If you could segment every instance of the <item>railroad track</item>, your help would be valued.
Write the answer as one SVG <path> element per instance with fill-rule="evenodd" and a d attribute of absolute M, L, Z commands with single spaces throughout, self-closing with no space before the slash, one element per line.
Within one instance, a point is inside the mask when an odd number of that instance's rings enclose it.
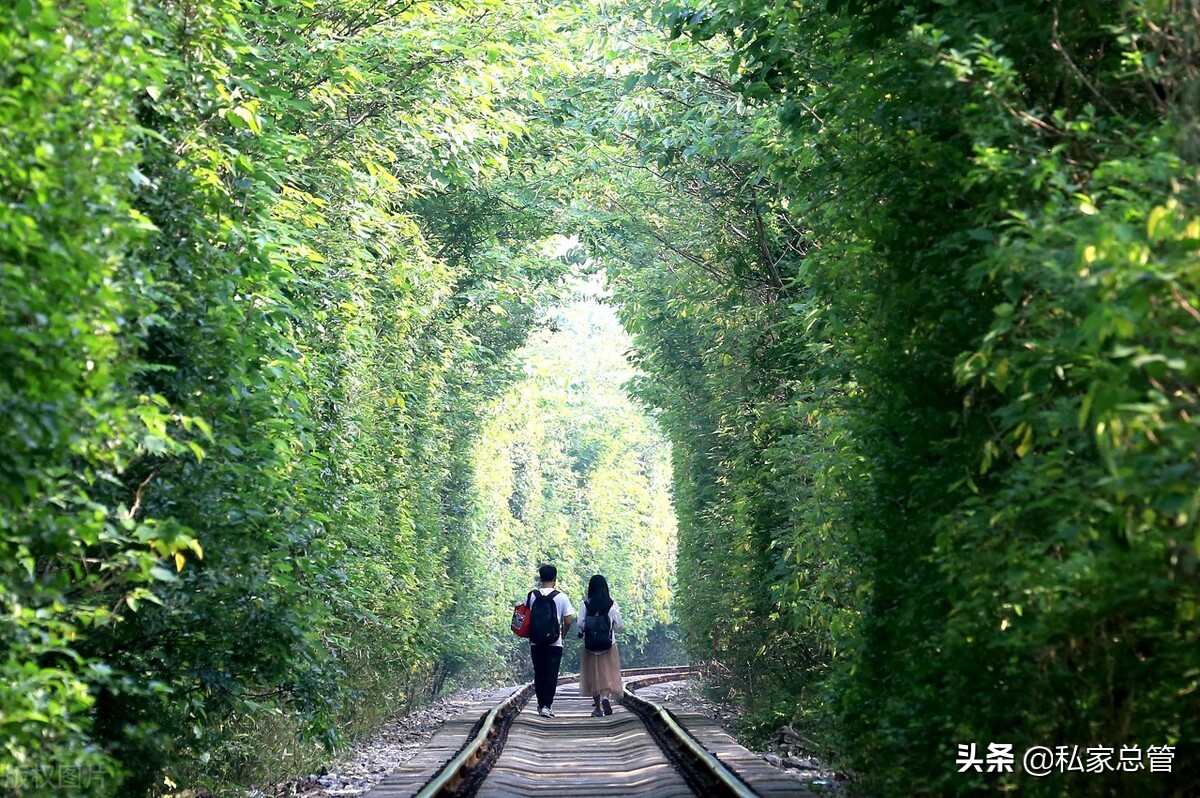
<path fill-rule="evenodd" d="M 637 692 L 653 685 L 682 681 L 698 674 L 686 668 L 624 669 L 625 692 L 610 717 L 592 718 L 593 702 L 570 687 L 577 677 L 562 677 L 554 706 L 556 717 L 546 718 L 524 709 L 533 691 L 531 684 L 500 691 L 446 724 L 425 749 L 368 793 L 364 798 L 509 798 L 516 796 L 645 796 L 655 798 L 694 796 L 781 798 L 785 796 L 813 796 L 803 786 L 774 769 L 735 742 L 711 720 L 697 714 L 675 713 Z"/>

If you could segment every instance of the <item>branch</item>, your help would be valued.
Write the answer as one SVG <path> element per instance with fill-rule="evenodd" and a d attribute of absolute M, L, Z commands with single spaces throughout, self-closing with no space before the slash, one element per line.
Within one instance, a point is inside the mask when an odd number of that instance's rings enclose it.
<path fill-rule="evenodd" d="M 133 519 L 141 507 L 144 491 L 148 484 L 153 480 L 156 475 L 157 471 L 152 471 L 139 485 L 135 494 L 135 501 L 129 512 L 129 518 Z"/>
<path fill-rule="evenodd" d="M 1056 2 L 1053 8 L 1052 27 L 1052 38 L 1051 47 L 1062 56 L 1065 62 L 1081 81 L 1111 113 L 1118 116 L 1119 111 L 1103 95 L 1074 62 L 1062 44 L 1059 35 L 1059 6 Z"/>
<path fill-rule="evenodd" d="M 1181 293 L 1176 285 L 1171 284 L 1170 289 L 1171 295 L 1184 310 L 1200 323 L 1200 311 L 1188 301 Z"/>
<path fill-rule="evenodd" d="M 737 88 L 730 82 L 716 76 L 698 71 L 692 73 L 697 77 L 713 84 L 735 95 L 739 94 Z"/>
<path fill-rule="evenodd" d="M 679 248 L 650 224 L 643 222 L 644 229 L 663 246 L 675 254 L 696 266 L 720 283 L 725 282 L 726 276 L 697 256 L 683 250 Z M 623 211 L 634 221 L 639 221 L 639 217 L 630 209 L 614 197 L 609 197 L 610 201 Z"/>
<path fill-rule="evenodd" d="M 766 266 L 770 280 L 770 284 L 777 289 L 783 289 L 783 283 L 777 267 L 777 261 L 773 257 L 767 240 L 765 226 L 760 207 L 755 196 L 753 200 L 753 207 L 757 236 L 757 244 L 759 252 Z"/>
<path fill-rule="evenodd" d="M 314 154 L 314 160 L 319 159 L 359 127 L 365 121 L 379 114 L 385 108 L 385 103 L 381 100 L 374 100 L 368 104 L 365 110 L 356 118 L 348 120 L 348 126 L 337 133 Z M 461 59 L 461 55 L 443 59 L 427 58 L 414 63 L 386 87 L 385 93 L 390 93 L 396 91 L 400 85 L 418 71 L 430 66 L 451 64 Z"/>
<path fill-rule="evenodd" d="M 382 9 L 367 9 L 356 18 L 346 20 L 341 32 L 334 34 L 348 38 L 354 38 L 373 27 L 396 19 L 409 10 L 416 4 L 417 0 L 412 0 L 398 7 L 395 2 L 388 4 L 386 12 Z M 380 14 L 378 18 L 369 19 L 371 11 L 379 10 Z"/>

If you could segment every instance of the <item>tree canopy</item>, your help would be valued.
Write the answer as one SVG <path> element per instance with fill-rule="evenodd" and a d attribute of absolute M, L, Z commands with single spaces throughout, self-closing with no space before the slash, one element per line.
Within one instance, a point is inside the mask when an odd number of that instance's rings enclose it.
<path fill-rule="evenodd" d="M 672 656 L 675 639 L 746 707 L 750 735 L 792 724 L 871 796 L 1008 791 L 1034 795 L 1192 794 L 1196 753 L 1179 746 L 1175 773 L 957 773 L 957 744 L 1170 746 L 1200 739 L 1200 425 L 1200 217 L 1197 186 L 1200 28 L 1193 0 L 960 3 L 888 0 L 503 3 L 499 0 L 17 0 L 0 7 L 0 628 L 0 779 L 21 797 L 64 794 L 40 774 L 87 773 L 72 795 L 133 796 L 245 784 L 311 765 L 319 745 L 337 746 L 457 680 L 518 678 L 525 663 L 505 629 L 505 609 L 531 585 L 536 560 L 555 559 L 574 598 L 591 572 L 608 573 L 641 657 Z"/>

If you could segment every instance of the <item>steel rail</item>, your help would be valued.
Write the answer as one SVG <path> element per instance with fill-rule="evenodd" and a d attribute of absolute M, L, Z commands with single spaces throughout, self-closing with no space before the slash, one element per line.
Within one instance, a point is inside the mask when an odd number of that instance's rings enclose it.
<path fill-rule="evenodd" d="M 477 732 L 451 760 L 423 787 L 416 794 L 415 798 L 433 798 L 446 792 L 448 794 L 454 792 L 465 777 L 463 771 L 471 768 L 479 758 L 480 751 L 494 736 L 497 730 L 496 721 L 510 709 L 526 701 L 533 689 L 533 682 L 524 685 L 497 704 L 485 715 Z"/>
<path fill-rule="evenodd" d="M 697 761 L 736 798 L 758 798 L 756 793 L 718 758 L 695 739 L 677 720 L 669 710 L 648 699 L 636 695 L 632 690 L 639 685 L 646 685 L 664 680 L 658 679 L 637 680 L 628 681 L 624 687 L 623 697 L 625 701 L 639 704 L 647 710 L 647 714 L 658 717 L 684 750 Z"/>
<path fill-rule="evenodd" d="M 497 730 L 497 721 L 515 707 L 522 705 L 533 691 L 533 683 L 526 683 L 490 709 L 483 718 L 477 731 L 458 753 L 437 772 L 416 794 L 413 798 L 433 798 L 454 793 L 469 775 L 463 771 L 470 771 L 480 759 L 482 749 L 495 737 Z M 632 681 L 637 684 L 646 685 L 661 681 L 688 677 L 697 673 L 686 667 L 662 667 L 654 668 L 626 669 L 622 671 L 623 677 L 634 677 Z M 568 684 L 579 680 L 577 673 L 559 677 L 558 684 Z M 638 700 L 648 704 L 652 703 L 639 698 Z M 626 686 L 625 693 L 631 695 Z"/>

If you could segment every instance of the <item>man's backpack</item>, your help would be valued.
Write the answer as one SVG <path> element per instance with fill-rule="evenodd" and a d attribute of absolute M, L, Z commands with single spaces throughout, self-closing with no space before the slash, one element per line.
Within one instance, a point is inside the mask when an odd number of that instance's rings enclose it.
<path fill-rule="evenodd" d="M 531 606 L 529 628 L 529 637 L 531 644 L 540 645 L 554 644 L 559 638 L 561 634 L 561 624 L 555 599 L 559 591 L 553 590 L 548 594 L 543 594 L 539 591 L 533 591 L 533 602 Z"/>
<path fill-rule="evenodd" d="M 600 614 L 593 613 L 589 606 L 585 619 L 584 630 L 584 646 L 587 651 L 597 654 L 603 653 L 612 647 L 612 624 L 608 613 Z"/>

